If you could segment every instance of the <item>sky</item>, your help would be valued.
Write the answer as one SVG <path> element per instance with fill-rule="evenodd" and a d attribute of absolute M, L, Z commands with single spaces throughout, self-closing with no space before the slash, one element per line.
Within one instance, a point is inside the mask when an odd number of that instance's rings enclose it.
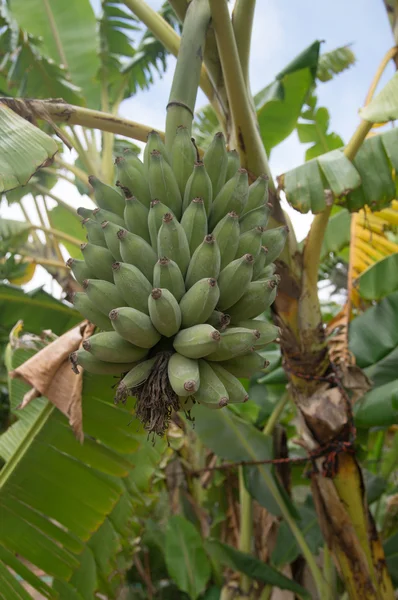
<path fill-rule="evenodd" d="M 276 74 L 298 54 L 316 40 L 322 40 L 321 53 L 349 43 L 356 57 L 356 64 L 327 83 L 319 83 L 317 89 L 318 105 L 327 107 L 330 114 L 330 131 L 338 133 L 346 143 L 359 123 L 358 109 L 362 106 L 371 81 L 383 56 L 394 44 L 389 24 L 382 0 L 316 0 L 257 0 L 253 30 L 250 66 L 250 80 L 253 94 L 260 90 L 273 80 Z M 164 130 L 166 105 L 168 100 L 175 62 L 171 56 L 168 61 L 168 71 L 147 91 L 140 91 L 134 97 L 123 102 L 120 110 L 121 116 Z M 300 143 L 294 131 L 285 141 L 272 151 L 270 158 L 271 171 L 276 176 L 302 163 L 307 146 Z M 312 219 L 311 215 L 301 215 L 289 207 L 288 211 L 299 240 L 303 239 L 307 233 Z M 53 191 L 75 205 L 90 205 L 88 199 L 82 199 L 69 184 L 59 183 Z M 37 268 L 35 276 L 27 287 L 31 289 L 44 284 L 47 290 L 57 293 L 56 285 L 50 288 L 50 278 L 43 269 Z M 17 206 L 8 208 L 2 203 L 1 215 L 6 218 L 22 218 Z M 394 74 L 392 63 L 381 80 L 380 87 Z M 206 97 L 199 90 L 196 108 L 207 104 Z M 152 8 L 159 9 L 163 0 L 146 0 Z M 94 10 L 98 13 L 101 0 L 91 0 Z"/>

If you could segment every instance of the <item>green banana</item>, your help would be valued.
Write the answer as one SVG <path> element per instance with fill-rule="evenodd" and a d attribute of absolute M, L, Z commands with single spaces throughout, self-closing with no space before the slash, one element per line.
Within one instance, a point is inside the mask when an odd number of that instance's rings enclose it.
<path fill-rule="evenodd" d="M 261 275 L 265 267 L 266 258 L 267 256 L 268 250 L 265 246 L 261 246 L 259 255 L 257 257 L 254 262 L 253 273 L 252 279 L 254 281 L 258 279 L 263 278 L 262 275 Z"/>
<path fill-rule="evenodd" d="M 82 224 L 85 228 L 87 232 L 87 239 L 89 243 L 103 247 L 107 247 L 106 240 L 105 242 L 104 235 L 100 223 L 99 223 L 92 219 L 83 219 Z"/>
<path fill-rule="evenodd" d="M 178 219 L 182 216 L 182 199 L 177 180 L 171 167 L 164 159 L 162 155 L 159 151 L 153 151 L 150 156 L 149 169 L 148 175 L 151 198 L 158 199 L 164 204 L 169 207 Z"/>
<path fill-rule="evenodd" d="M 72 364 L 72 368 L 75 373 L 80 373 L 76 366 L 80 366 L 89 373 L 101 375 L 106 374 L 120 375 L 121 373 L 129 371 L 133 365 L 133 363 L 114 363 L 102 361 L 98 359 L 82 348 L 77 351 L 70 354 L 69 359 Z"/>
<path fill-rule="evenodd" d="M 210 145 L 204 155 L 203 161 L 212 184 L 213 199 L 215 198 L 225 183 L 228 164 L 228 157 L 225 145 L 224 135 L 220 132 L 215 134 L 215 135 Z"/>
<path fill-rule="evenodd" d="M 148 301 L 149 315 L 153 324 L 158 332 L 166 337 L 171 337 L 179 331 L 181 324 L 181 311 L 177 301 L 173 295 L 168 289 L 154 288 L 149 296 Z"/>
<path fill-rule="evenodd" d="M 194 397 L 197 402 L 206 406 L 221 408 L 227 405 L 229 399 L 227 391 L 225 387 L 210 365 L 208 364 L 206 360 L 199 360 L 199 364 L 200 386 Z"/>
<path fill-rule="evenodd" d="M 113 328 L 119 335 L 133 344 L 142 348 L 152 348 L 160 340 L 161 336 L 154 327 L 149 316 L 137 310 L 130 307 L 122 307 L 112 310 L 109 314 Z"/>
<path fill-rule="evenodd" d="M 243 295 L 252 279 L 253 271 L 253 256 L 250 254 L 246 254 L 239 258 L 233 261 L 222 270 L 219 276 L 218 283 L 220 291 L 220 296 L 218 306 L 223 311 L 235 304 Z"/>
<path fill-rule="evenodd" d="M 117 177 L 117 181 L 116 185 L 122 186 L 128 189 L 132 195 L 138 198 L 141 203 L 149 209 L 151 198 L 148 183 L 145 176 L 136 168 L 123 157 L 117 157 L 115 161 Z"/>
<path fill-rule="evenodd" d="M 101 208 L 112 212 L 120 217 L 123 217 L 124 207 L 124 200 L 120 193 L 114 188 L 104 183 L 95 176 L 89 176 L 88 180 L 94 191 L 94 195 L 97 205 Z"/>
<path fill-rule="evenodd" d="M 202 198 L 194 198 L 185 211 L 181 220 L 181 224 L 186 234 L 189 245 L 191 256 L 197 248 L 202 242 L 208 231 L 207 224 L 207 217 L 204 203 Z"/>
<path fill-rule="evenodd" d="M 81 245 L 81 250 L 85 261 L 90 270 L 94 273 L 94 275 L 100 279 L 103 279 L 112 283 L 113 281 L 112 266 L 114 259 L 110 251 L 106 248 L 88 243 Z"/>
<path fill-rule="evenodd" d="M 230 318 L 228 314 L 225 314 L 219 311 L 213 311 L 213 312 L 210 316 L 207 321 L 207 323 L 211 325 L 215 328 L 220 331 L 224 331 L 230 323 Z"/>
<path fill-rule="evenodd" d="M 218 194 L 214 198 L 211 209 L 209 219 L 209 228 L 213 229 L 224 216 L 229 212 L 233 211 L 240 215 L 247 201 L 249 185 L 248 184 L 248 175 L 246 170 L 240 168 L 232 178 L 228 181 L 227 181 Z"/>
<path fill-rule="evenodd" d="M 279 256 L 282 251 L 284 247 L 289 230 L 288 226 L 281 226 L 281 227 L 270 229 L 264 232 L 262 236 L 262 245 L 266 246 L 268 250 L 265 266 L 266 266 L 273 262 Z"/>
<path fill-rule="evenodd" d="M 250 378 L 255 374 L 261 372 L 269 363 L 262 358 L 256 351 L 251 351 L 248 353 L 219 363 L 226 370 L 236 377 L 243 378 Z"/>
<path fill-rule="evenodd" d="M 96 334 L 83 341 L 83 349 L 91 353 L 94 357 L 100 360 L 113 363 L 128 362 L 135 362 L 144 358 L 147 354 L 147 350 L 142 348 L 136 347 L 113 331 L 109 331 Z"/>
<path fill-rule="evenodd" d="M 106 220 L 116 224 L 121 227 L 125 227 L 124 219 L 116 214 L 110 211 L 104 209 L 96 208 L 93 212 L 93 216 L 96 221 L 100 224 Z"/>
<path fill-rule="evenodd" d="M 187 127 L 179 126 L 176 131 L 176 135 L 173 142 L 171 150 L 171 164 L 180 192 L 182 198 L 183 196 L 187 182 L 193 170 L 196 157 L 196 151 L 191 139 L 191 137 Z"/>
<path fill-rule="evenodd" d="M 123 305 L 125 303 L 132 308 L 144 313 L 149 314 L 148 303 L 148 297 L 152 290 L 152 285 L 139 269 L 133 265 L 121 262 L 116 262 L 112 265 L 114 281 L 119 294 L 123 297 L 124 302 L 119 305 Z"/>
<path fill-rule="evenodd" d="M 158 253 L 159 257 L 167 257 L 177 263 L 183 276 L 185 276 L 190 260 L 190 253 L 188 241 L 184 229 L 175 217 L 170 213 L 166 213 L 163 217 L 161 226 L 158 233 Z"/>
<path fill-rule="evenodd" d="M 184 412 L 188 417 L 190 412 L 190 411 L 193 407 L 195 405 L 195 401 L 193 397 L 192 396 L 182 397 L 184 396 L 179 396 L 179 401 L 180 407 L 179 411 Z"/>
<path fill-rule="evenodd" d="M 153 248 L 156 253 L 158 250 L 158 233 L 163 221 L 163 217 L 167 214 L 173 214 L 167 206 L 162 203 L 157 199 L 156 199 L 151 202 L 148 217 L 148 226 L 152 248 Z"/>
<path fill-rule="evenodd" d="M 269 202 L 253 210 L 246 213 L 240 220 L 240 230 L 241 234 L 251 230 L 257 226 L 266 227 L 270 215 L 272 210 L 272 206 Z"/>
<path fill-rule="evenodd" d="M 160 152 L 166 162 L 171 163 L 171 160 L 165 145 L 157 131 L 151 131 L 148 135 L 146 144 L 144 150 L 144 166 L 148 175 L 150 159 L 151 152 L 156 150 Z"/>
<path fill-rule="evenodd" d="M 213 196 L 212 183 L 203 162 L 196 162 L 186 185 L 183 198 L 183 210 L 186 210 L 194 198 L 202 198 L 207 216 L 209 213 L 211 208 Z"/>
<path fill-rule="evenodd" d="M 120 245 L 119 240 L 117 234 L 120 228 L 115 224 L 108 221 L 104 221 L 101 225 L 104 235 L 106 243 L 108 248 L 115 260 L 121 261 L 122 259 L 120 252 Z"/>
<path fill-rule="evenodd" d="M 94 275 L 93 271 L 87 266 L 84 260 L 69 258 L 66 263 L 66 264 L 71 270 L 77 282 L 82 286 L 85 279 L 92 278 Z"/>
<path fill-rule="evenodd" d="M 102 312 L 106 315 L 114 308 L 124 305 L 124 299 L 119 293 L 115 285 L 107 281 L 95 279 L 89 279 L 84 281 L 83 286 L 87 295 L 93 304 Z"/>
<path fill-rule="evenodd" d="M 268 192 L 268 186 L 269 180 L 266 175 L 262 175 L 257 178 L 257 180 L 249 186 L 249 189 L 247 202 L 240 216 L 242 216 L 251 211 L 267 203 L 269 195 Z"/>
<path fill-rule="evenodd" d="M 227 152 L 228 158 L 228 163 L 226 175 L 226 181 L 227 181 L 233 177 L 239 168 L 240 164 L 239 155 L 238 153 L 235 149 Z"/>
<path fill-rule="evenodd" d="M 192 395 L 199 389 L 200 381 L 199 368 L 198 361 L 193 359 L 188 358 L 176 352 L 170 358 L 168 364 L 168 375 L 171 386 L 178 396 L 185 397 Z"/>
<path fill-rule="evenodd" d="M 256 330 L 260 331 L 260 336 L 253 345 L 257 350 L 264 347 L 269 343 L 273 342 L 280 336 L 281 332 L 280 328 L 267 321 L 250 319 L 251 320 L 245 320 L 239 321 L 236 325 L 239 327 Z"/>
<path fill-rule="evenodd" d="M 238 258 L 248 253 L 252 255 L 255 260 L 260 253 L 262 242 L 262 235 L 265 229 L 261 227 L 256 227 L 251 230 L 246 232 L 240 236 L 235 258 Z"/>
<path fill-rule="evenodd" d="M 123 151 L 123 157 L 126 161 L 129 167 L 132 167 L 136 169 L 141 173 L 144 178 L 146 178 L 147 174 L 145 166 L 138 156 L 133 150 L 129 148 L 125 148 Z"/>
<path fill-rule="evenodd" d="M 154 268 L 153 281 L 155 287 L 164 288 L 170 291 L 179 303 L 185 292 L 185 285 L 183 277 L 177 263 L 165 257 L 161 257 L 157 262 Z"/>
<path fill-rule="evenodd" d="M 216 279 L 212 278 L 206 278 L 198 281 L 189 289 L 180 301 L 180 306 L 182 317 L 182 324 L 184 328 L 206 322 L 216 307 L 219 297 L 219 290 Z"/>
<path fill-rule="evenodd" d="M 251 350 L 254 346 L 254 342 L 259 339 L 260 335 L 259 331 L 238 327 L 231 327 L 222 333 L 220 342 L 216 350 L 207 357 L 209 361 L 223 361 L 228 360 L 237 356 L 245 354 Z"/>
<path fill-rule="evenodd" d="M 220 364 L 215 362 L 211 364 L 211 367 L 220 380 L 224 386 L 227 392 L 229 399 L 229 403 L 242 403 L 246 402 L 249 398 L 245 388 L 239 380 Z"/>
<path fill-rule="evenodd" d="M 124 212 L 124 220 L 128 231 L 141 237 L 149 244 L 151 243 L 148 226 L 148 218 L 149 212 L 148 208 L 138 201 L 138 200 L 135 196 L 126 197 L 126 204 Z"/>
<path fill-rule="evenodd" d="M 83 207 L 79 207 L 76 212 L 82 219 L 90 218 L 94 218 L 93 215 L 93 211 L 92 209 L 88 209 Z"/>
<path fill-rule="evenodd" d="M 190 261 L 185 281 L 187 290 L 193 286 L 198 281 L 205 278 L 217 278 L 220 272 L 220 266 L 221 262 L 220 251 L 215 237 L 211 234 L 205 236 L 204 240 L 196 249 Z"/>
<path fill-rule="evenodd" d="M 109 318 L 104 315 L 90 300 L 86 294 L 82 292 L 76 292 L 72 298 L 72 302 L 77 311 L 78 311 L 88 320 L 93 323 L 102 330 L 107 331 L 112 330 L 112 326 Z"/>
<path fill-rule="evenodd" d="M 270 264 L 264 267 L 257 279 L 267 279 L 274 275 L 276 270 L 276 265 L 273 263 Z"/>
<path fill-rule="evenodd" d="M 234 212 L 230 212 L 219 222 L 212 232 L 217 241 L 218 246 L 220 250 L 221 260 L 220 268 L 223 269 L 235 258 L 239 243 L 240 233 L 239 220 L 238 215 Z"/>
<path fill-rule="evenodd" d="M 134 365 L 124 377 L 119 384 L 115 396 L 115 404 L 121 401 L 125 403 L 130 391 L 144 383 L 149 376 L 156 362 L 157 358 L 156 356 Z"/>
<path fill-rule="evenodd" d="M 277 291 L 278 277 L 274 275 L 270 279 L 251 282 L 243 295 L 237 303 L 228 309 L 232 322 L 235 323 L 242 320 L 251 319 L 261 314 L 271 305 L 275 298 Z"/>
<path fill-rule="evenodd" d="M 174 339 L 173 344 L 175 350 L 180 354 L 188 358 L 197 359 L 201 358 L 215 351 L 215 350 L 220 342 L 221 334 L 214 328 L 210 325 L 204 324 L 200 324 L 186 329 L 180 330 Z"/>
<path fill-rule="evenodd" d="M 156 254 L 152 248 L 144 239 L 139 236 L 129 232 L 124 229 L 120 229 L 117 235 L 120 242 L 120 253 L 124 262 L 134 265 L 141 271 L 150 282 L 152 282 L 154 265 L 156 264 L 157 258 Z"/>

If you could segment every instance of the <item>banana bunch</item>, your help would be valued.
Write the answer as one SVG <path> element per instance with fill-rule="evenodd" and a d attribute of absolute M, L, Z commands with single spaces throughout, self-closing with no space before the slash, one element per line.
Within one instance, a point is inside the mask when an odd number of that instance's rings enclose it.
<path fill-rule="evenodd" d="M 223 135 L 218 132 L 204 155 L 203 162 L 197 161 L 197 151 L 186 128 L 179 126 L 170 154 L 156 131 L 149 134 L 142 162 L 131 150 L 116 159 L 117 188 L 106 185 L 93 176 L 89 178 L 98 207 L 93 211 L 81 208 L 77 211 L 87 232 L 87 243 L 81 246 L 83 260 L 69 259 L 67 264 L 84 290 L 75 294 L 73 301 L 77 310 L 101 330 L 83 343 L 83 347 L 70 357 L 74 370 L 79 364 L 90 373 L 119 375 L 121 379 L 117 388 L 115 401 L 125 401 L 129 394 L 137 398 L 136 413 L 149 431 L 161 435 L 166 431 L 172 410 L 189 411 L 196 401 L 213 410 L 231 403 L 245 402 L 249 397 L 238 378 L 249 377 L 264 368 L 264 361 L 258 352 L 278 337 L 278 328 L 260 318 L 274 300 L 279 280 L 274 263 L 283 248 L 288 231 L 287 227 L 266 230 L 272 206 L 268 202 L 268 181 L 263 175 L 249 186 L 247 170 L 240 168 L 236 151 L 227 152 Z"/>

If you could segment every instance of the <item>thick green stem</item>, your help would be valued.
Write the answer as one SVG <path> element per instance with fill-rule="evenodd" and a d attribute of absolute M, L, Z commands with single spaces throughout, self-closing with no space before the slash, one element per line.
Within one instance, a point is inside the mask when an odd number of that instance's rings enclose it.
<path fill-rule="evenodd" d="M 239 492 L 240 514 L 240 527 L 239 550 L 247 554 L 251 554 L 252 539 L 253 533 L 253 525 L 252 502 L 251 496 L 246 489 L 244 481 L 243 467 L 239 467 Z M 241 588 L 244 593 L 248 593 L 251 586 L 251 580 L 247 575 L 243 574 L 241 576 Z"/>
<path fill-rule="evenodd" d="M 177 127 L 183 125 L 191 132 L 193 116 L 199 83 L 202 64 L 205 38 L 210 19 L 208 0 L 192 0 L 186 13 L 178 58 L 167 108 L 166 129 L 166 146 L 170 149 L 176 134 Z"/>
<path fill-rule="evenodd" d="M 271 435 L 275 427 L 278 423 L 280 417 L 284 409 L 290 398 L 289 392 L 285 392 L 281 398 L 275 406 L 263 430 L 264 435 Z"/>
<path fill-rule="evenodd" d="M 249 86 L 249 65 L 251 38 L 256 0 L 236 0 L 232 15 L 232 23 L 243 76 L 245 82 L 247 87 Z"/>

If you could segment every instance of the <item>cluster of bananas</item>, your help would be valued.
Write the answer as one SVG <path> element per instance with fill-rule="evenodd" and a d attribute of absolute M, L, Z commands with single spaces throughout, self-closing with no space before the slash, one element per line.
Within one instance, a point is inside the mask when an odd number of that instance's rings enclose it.
<path fill-rule="evenodd" d="M 216 134 L 201 162 L 187 128 L 179 127 L 170 154 L 156 131 L 149 134 L 143 162 L 130 150 L 116 159 L 117 185 L 123 194 L 94 177 L 89 177 L 99 209 L 91 210 L 79 208 L 78 212 L 87 231 L 88 243 L 82 245 L 83 260 L 69 259 L 67 264 L 85 291 L 76 293 L 73 300 L 76 309 L 102 331 L 87 339 L 82 348 L 70 356 L 74 368 L 80 365 L 90 373 L 124 375 L 117 388 L 116 401 L 123 400 L 129 395 L 137 396 L 136 412 L 149 431 L 161 434 L 165 431 L 172 410 L 189 410 L 196 401 L 212 409 L 249 399 L 238 377 L 248 377 L 264 368 L 264 361 L 258 352 L 278 336 L 278 327 L 258 318 L 276 298 L 278 279 L 273 262 L 283 249 L 288 229 L 284 227 L 265 230 L 272 206 L 268 202 L 268 181 L 262 175 L 249 187 L 247 170 L 240 168 L 237 151 L 227 152 L 222 134 Z"/>

